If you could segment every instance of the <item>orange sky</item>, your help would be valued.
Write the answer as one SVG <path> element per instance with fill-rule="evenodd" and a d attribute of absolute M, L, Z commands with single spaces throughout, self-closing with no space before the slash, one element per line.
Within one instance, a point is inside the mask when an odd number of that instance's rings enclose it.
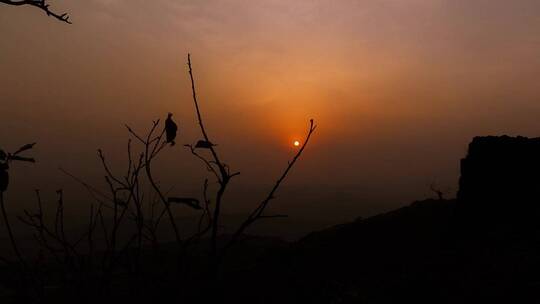
<path fill-rule="evenodd" d="M 39 164 L 14 171 L 12 179 L 18 190 L 38 188 L 53 190 L 69 181 L 55 169 L 60 165 L 92 180 L 101 177 L 94 149 L 101 147 L 116 161 L 122 160 L 126 137 L 123 122 L 142 130 L 153 119 L 173 112 L 181 127 L 181 143 L 194 142 L 198 137 L 185 64 L 187 51 L 192 53 L 201 102 L 209 130 L 230 164 L 243 172 L 238 184 L 267 185 L 274 179 L 291 154 L 291 141 L 303 134 L 311 117 L 320 125 L 313 142 L 288 184 L 314 187 L 319 191 L 351 191 L 355 194 L 342 213 L 363 212 L 376 201 L 398 204 L 427 196 L 432 181 L 455 190 L 461 159 L 471 138 L 476 135 L 499 134 L 538 136 L 540 107 L 540 2 L 533 0 L 512 1 L 494 0 L 417 0 L 263 1 L 113 0 L 59 1 L 51 2 L 57 11 L 69 11 L 74 25 L 66 25 L 46 17 L 35 9 L 0 6 L 0 112 L 2 148 L 9 149 L 30 141 L 38 141 Z M 167 152 L 163 162 L 164 181 L 202 179 L 206 172 L 180 146 Z M 320 201 L 310 208 L 325 210 L 331 208 Z M 366 196 L 373 202 L 361 201 Z"/>

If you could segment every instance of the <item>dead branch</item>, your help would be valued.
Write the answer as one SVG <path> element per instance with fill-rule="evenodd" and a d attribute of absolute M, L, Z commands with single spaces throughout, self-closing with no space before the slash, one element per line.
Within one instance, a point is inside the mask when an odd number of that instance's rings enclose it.
<path fill-rule="evenodd" d="M 196 111 L 199 126 L 204 139 L 204 143 L 209 143 L 203 147 L 211 151 L 213 159 L 211 162 L 199 156 L 195 153 L 193 153 L 193 147 L 189 146 L 192 151 L 192 153 L 204 161 L 208 169 L 215 173 L 217 179 L 220 187 L 217 192 L 212 220 L 211 243 L 211 249 L 213 256 L 217 257 L 217 237 L 223 196 L 232 177 L 241 174 L 238 172 L 231 174 L 228 166 L 221 161 L 216 150 L 215 146 L 210 139 L 205 128 L 201 113 L 197 96 L 190 54 L 188 54 L 188 66 L 191 83 L 192 92 L 192 96 Z M 216 174 L 215 169 L 213 169 L 212 164 L 214 164 L 218 169 L 219 174 Z"/>
<path fill-rule="evenodd" d="M 138 140 L 143 144 L 144 148 L 143 159 L 144 159 L 143 166 L 149 182 L 164 207 L 164 212 L 168 215 L 171 226 L 172 226 L 176 241 L 179 245 L 183 243 L 169 203 L 165 195 L 162 191 L 153 177 L 152 168 L 152 163 L 155 158 L 167 144 L 163 139 L 162 141 L 165 130 L 163 130 L 160 134 L 153 137 L 156 130 L 159 124 L 160 120 L 153 121 L 152 126 L 145 139 L 137 134 L 132 128 L 127 125 L 125 125 L 129 132 Z"/>
<path fill-rule="evenodd" d="M 60 21 L 65 23 L 72 24 L 67 13 L 63 13 L 59 14 L 54 12 L 50 10 L 50 6 L 46 0 L 0 0 L 0 4 L 1 3 L 14 6 L 30 6 L 35 7 L 41 10 L 47 14 L 47 16 L 50 16 Z"/>
<path fill-rule="evenodd" d="M 13 250 L 22 266 L 24 267 L 26 263 L 25 262 L 20 251 L 12 230 L 7 213 L 5 206 L 4 196 L 4 192 L 0 190 L 0 206 L 2 213 L 5 225 L 12 247 Z"/>
<path fill-rule="evenodd" d="M 288 165 L 284 171 L 266 197 L 252 212 L 233 235 L 229 242 L 224 248 L 228 248 L 232 246 L 244 232 L 251 225 L 258 220 L 268 218 L 284 217 L 283 215 L 271 216 L 263 215 L 264 212 L 271 200 L 275 198 L 275 194 L 279 188 L 282 183 L 285 179 L 296 162 L 301 156 L 311 137 L 316 128 L 313 120 L 311 118 L 308 132 L 305 140 L 302 146 L 298 151 L 291 161 L 289 161 Z"/>
<path fill-rule="evenodd" d="M 437 195 L 438 200 L 444 200 L 444 192 L 440 189 L 433 183 L 431 184 L 430 185 L 430 190 Z"/>
<path fill-rule="evenodd" d="M 87 189 L 87 190 L 94 199 L 99 202 L 105 204 L 103 205 L 108 206 L 104 203 L 105 202 L 97 197 L 98 196 L 105 200 L 110 202 L 114 202 L 113 199 L 106 195 L 102 192 L 94 187 L 85 182 L 81 179 L 72 174 L 64 169 L 60 167 L 59 170 L 66 175 L 70 177 L 75 181 Z"/>

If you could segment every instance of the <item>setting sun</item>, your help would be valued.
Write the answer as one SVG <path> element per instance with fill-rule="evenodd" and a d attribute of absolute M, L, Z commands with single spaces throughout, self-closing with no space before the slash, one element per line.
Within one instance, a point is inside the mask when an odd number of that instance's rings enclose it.
<path fill-rule="evenodd" d="M 255 298 L 264 303 L 305 302 L 390 303 L 439 298 L 444 303 L 514 299 L 516 303 L 540 303 L 540 186 L 540 126 L 540 0 L 307 0 L 301 1 L 191 0 L 0 0 L 0 304 L 18 303 L 18 298 L 38 303 L 72 303 L 84 296 L 89 303 L 123 302 L 137 304 L 154 300 L 171 304 L 188 298 L 192 304 L 221 302 L 241 304 Z"/>

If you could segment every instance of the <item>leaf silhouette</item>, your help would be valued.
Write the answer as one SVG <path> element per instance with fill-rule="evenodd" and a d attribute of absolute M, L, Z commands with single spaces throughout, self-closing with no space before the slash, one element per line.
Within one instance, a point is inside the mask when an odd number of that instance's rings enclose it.
<path fill-rule="evenodd" d="M 170 197 L 169 196 L 168 201 L 169 203 L 173 203 L 184 204 L 192 208 L 197 210 L 201 210 L 203 208 L 200 206 L 200 202 L 198 199 L 192 198 L 191 198 Z"/>
<path fill-rule="evenodd" d="M 9 156 L 9 158 L 10 160 L 21 161 L 34 163 L 36 162 L 34 158 L 23 157 L 14 155 Z"/>
<path fill-rule="evenodd" d="M 15 152 L 12 154 L 16 155 L 27 150 L 28 150 L 32 149 L 35 145 L 37 143 L 30 143 L 32 144 L 27 144 L 21 147 Z"/>

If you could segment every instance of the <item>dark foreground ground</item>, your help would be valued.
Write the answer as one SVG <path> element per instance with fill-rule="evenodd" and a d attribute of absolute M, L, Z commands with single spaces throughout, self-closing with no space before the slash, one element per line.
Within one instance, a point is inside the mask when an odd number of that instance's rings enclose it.
<path fill-rule="evenodd" d="M 251 273 L 237 277 L 246 278 L 240 285 L 253 292 L 251 297 L 260 299 L 262 303 L 414 303 L 482 303 L 486 302 L 527 303 L 540 303 L 540 245 L 537 231 L 529 225 L 521 227 L 485 227 L 488 223 L 479 219 L 478 223 L 464 223 L 456 214 L 456 201 L 427 200 L 387 213 L 311 234 L 256 266 Z M 248 279 L 256 275 L 256 280 Z"/>
<path fill-rule="evenodd" d="M 540 240 L 535 225 L 515 227 L 504 225 L 491 227 L 483 221 L 463 223 L 456 215 L 456 200 L 425 200 L 391 212 L 312 233 L 296 242 L 290 243 L 273 238 L 249 237 L 230 253 L 216 284 L 208 275 L 203 253 L 195 251 L 191 255 L 181 277 L 176 276 L 174 256 L 165 247 L 158 255 L 148 253 L 144 270 L 139 273 L 118 271 L 106 292 L 96 293 L 100 286 L 89 286 L 74 277 L 72 282 L 60 282 L 46 288 L 44 301 L 54 303 L 197 303 L 223 301 L 233 303 L 486 303 L 540 303 Z M 10 290 L 14 281 L 13 269 L 3 268 L 0 285 L 1 303 L 14 303 L 28 300 Z M 93 283 L 99 285 L 99 278 Z"/>

